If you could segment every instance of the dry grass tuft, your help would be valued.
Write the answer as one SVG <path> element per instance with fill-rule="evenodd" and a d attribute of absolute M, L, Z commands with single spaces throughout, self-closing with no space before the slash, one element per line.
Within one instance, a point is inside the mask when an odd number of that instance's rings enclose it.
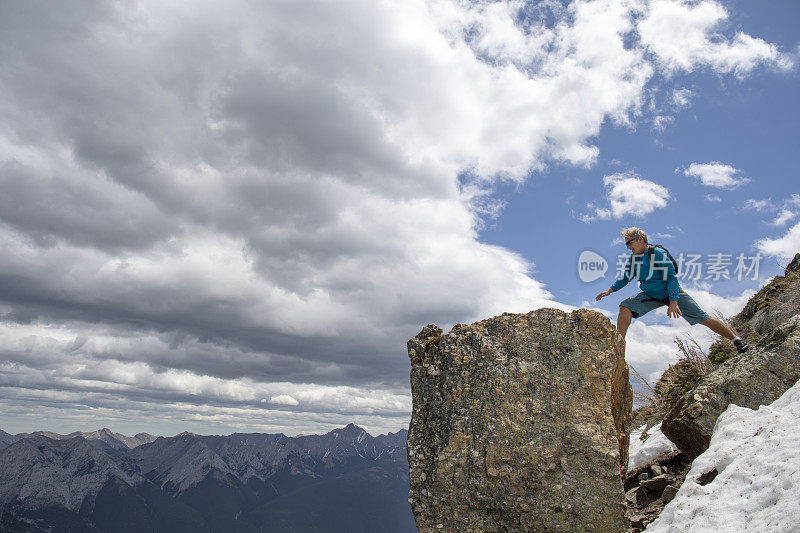
<path fill-rule="evenodd" d="M 694 337 L 687 334 L 684 339 L 677 337 L 673 340 L 681 353 L 680 361 L 685 361 L 694 368 L 699 375 L 702 376 L 708 373 L 715 367 Z"/>
<path fill-rule="evenodd" d="M 630 363 L 628 366 L 635 383 L 634 384 L 633 400 L 636 407 L 633 414 L 632 427 L 639 427 L 645 424 L 647 431 L 663 419 L 666 413 L 663 403 L 656 392 L 654 388 Z"/>

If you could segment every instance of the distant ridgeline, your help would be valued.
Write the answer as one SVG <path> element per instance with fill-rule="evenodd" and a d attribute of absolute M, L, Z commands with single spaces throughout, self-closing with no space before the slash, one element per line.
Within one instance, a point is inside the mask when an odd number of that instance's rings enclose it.
<path fill-rule="evenodd" d="M 416 532 L 407 498 L 409 482 L 405 430 L 375 437 L 353 424 L 322 435 L 288 437 L 282 434 L 235 434 L 228 436 L 203 436 L 186 433 L 166 439 L 141 433 L 132 438 L 105 430 L 64 436 L 50 433 L 11 435 L 0 430 L 0 531 L 67 531 L 74 532 L 209 531 L 254 532 L 262 531 L 391 532 Z"/>

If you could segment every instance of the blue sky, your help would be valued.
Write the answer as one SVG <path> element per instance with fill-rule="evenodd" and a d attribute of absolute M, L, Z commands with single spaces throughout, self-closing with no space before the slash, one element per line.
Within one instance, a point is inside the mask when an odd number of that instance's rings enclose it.
<path fill-rule="evenodd" d="M 758 280 L 700 281 L 684 285 L 701 305 L 730 316 L 800 248 L 800 191 L 796 186 L 800 8 L 796 2 L 632 0 L 468 2 L 438 0 L 379 3 L 366 0 L 252 3 L 242 0 L 194 7 L 146 1 L 131 7 L 88 1 L 62 6 L 7 2 L 0 10 L 0 188 L 0 428 L 10 432 L 91 430 L 104 426 L 123 433 L 323 432 L 354 421 L 375 434 L 407 427 L 411 404 L 405 342 L 429 322 L 446 328 L 508 311 L 525 312 L 544 306 L 597 308 L 614 320 L 618 302 L 636 291 L 633 285 L 597 304 L 593 298 L 613 280 L 579 281 L 577 256 L 587 248 L 612 260 L 623 250 L 618 230 L 635 224 L 676 253 L 763 253 Z M 678 356 L 672 339 L 691 332 L 706 346 L 712 337 L 655 311 L 630 328 L 627 359 L 651 380 Z"/>
<path fill-rule="evenodd" d="M 674 83 L 679 87 L 690 87 L 695 96 L 691 107 L 677 112 L 672 123 L 662 131 L 655 131 L 647 122 L 634 128 L 608 126 L 596 141 L 600 151 L 597 164 L 588 169 L 557 166 L 533 177 L 522 186 L 503 187 L 500 194 L 507 203 L 500 216 L 489 224 L 480 236 L 487 242 L 517 250 L 535 263 L 535 272 L 561 300 L 577 306 L 606 282 L 598 281 L 589 287 L 579 281 L 575 268 L 577 254 L 584 249 L 594 249 L 610 259 L 626 249 L 618 240 L 620 228 L 640 225 L 651 234 L 651 242 L 663 243 L 670 250 L 704 254 L 714 252 L 755 254 L 757 239 L 779 237 L 786 233 L 786 225 L 776 226 L 770 224 L 778 214 L 773 210 L 798 191 L 795 170 L 800 164 L 795 135 L 800 112 L 792 96 L 800 91 L 800 82 L 795 74 L 766 73 L 756 79 L 724 80 L 715 75 L 699 74 Z M 668 204 L 643 217 L 628 216 L 617 219 L 583 222 L 579 217 L 588 212 L 587 202 L 602 203 L 605 195 L 602 177 L 626 171 L 670 189 Z M 693 163 L 710 163 L 716 161 L 735 168 L 750 181 L 733 190 L 708 187 L 681 171 Z M 747 200 L 772 200 L 772 211 L 762 212 L 747 208 Z M 740 283 L 721 283 L 714 288 L 728 297 L 742 290 Z M 775 258 L 763 262 L 768 277 L 779 272 Z M 709 195 L 721 201 L 708 201 Z"/>
<path fill-rule="evenodd" d="M 616 274 L 613 263 L 620 253 L 627 253 L 618 233 L 622 227 L 639 226 L 649 232 L 651 242 L 662 243 L 674 253 L 701 254 L 706 265 L 712 253 L 732 254 L 734 263 L 729 269 L 732 280 L 702 279 L 700 284 L 682 280 L 684 288 L 710 292 L 729 301 L 707 300 L 707 307 L 728 316 L 739 310 L 743 300 L 772 276 L 782 274 L 789 258 L 767 254 L 759 261 L 759 279 L 735 279 L 735 258 L 739 253 L 751 258 L 761 251 L 758 240 L 782 238 L 797 221 L 798 203 L 790 199 L 800 191 L 796 175 L 800 157 L 796 149 L 797 127 L 800 111 L 795 95 L 800 93 L 800 80 L 795 69 L 783 71 L 768 68 L 744 77 L 726 76 L 711 68 L 699 68 L 695 72 L 655 77 L 650 85 L 660 109 L 643 113 L 634 125 L 605 124 L 595 143 L 600 152 L 596 163 L 587 168 L 557 164 L 531 176 L 524 184 L 499 186 L 498 195 L 505 203 L 501 216 L 487 224 L 482 240 L 518 251 L 534 264 L 534 276 L 543 282 L 559 301 L 583 307 L 612 282 Z M 800 5 L 792 2 L 772 2 L 768 9 L 755 9 L 742 2 L 726 2 L 726 27 L 769 40 L 783 50 L 796 50 Z M 588 203 L 608 206 L 604 176 L 627 173 L 667 188 L 670 194 L 666 204 L 643 216 L 625 216 L 585 221 Z M 642 322 L 679 327 L 634 335 L 632 352 L 655 337 L 661 340 L 660 357 L 641 360 L 642 372 L 653 380 L 663 368 L 661 361 L 673 362 L 677 351 L 663 341 L 689 332 L 705 346 L 713 339 L 701 328 L 689 329 L 655 311 Z M 735 178 L 747 180 L 735 188 L 709 186 L 684 172 L 692 163 L 724 165 L 736 169 Z M 591 283 L 582 283 L 577 274 L 577 257 L 583 249 L 597 251 L 612 264 L 604 277 Z M 596 305 L 614 319 L 618 303 L 638 290 L 634 283 Z M 678 91 L 686 96 L 687 104 L 670 106 L 669 99 Z M 663 127 L 656 127 L 654 117 L 662 113 L 669 118 Z M 776 225 L 776 219 L 785 208 L 792 217 Z M 796 236 L 791 250 L 800 251 Z M 629 354 L 629 361 L 636 365 L 636 354 Z"/>
<path fill-rule="evenodd" d="M 651 242 L 662 243 L 676 253 L 744 253 L 749 257 L 757 253 L 756 241 L 765 238 L 778 238 L 786 234 L 786 224 L 772 225 L 785 200 L 798 193 L 796 170 L 800 164 L 800 156 L 795 147 L 800 108 L 795 97 L 800 91 L 800 79 L 795 71 L 779 72 L 765 70 L 741 79 L 723 76 L 707 68 L 655 81 L 656 101 L 670 97 L 672 91 L 686 91 L 689 102 L 682 108 L 667 110 L 669 121 L 662 129 L 653 125 L 653 113 L 646 113 L 633 125 L 605 124 L 595 142 L 600 154 L 596 163 L 586 168 L 558 164 L 534 174 L 524 184 L 499 186 L 497 195 L 506 202 L 499 217 L 489 222 L 480 237 L 486 242 L 517 250 L 535 264 L 535 273 L 561 301 L 578 306 L 613 280 L 614 272 L 587 286 L 576 276 L 577 255 L 584 249 L 596 250 L 610 260 L 627 251 L 619 238 L 620 228 L 639 225 L 651 233 Z M 583 221 L 589 201 L 603 205 L 606 194 L 602 177 L 620 173 L 631 173 L 669 189 L 668 204 L 644 216 L 625 216 L 608 220 Z M 772 2 L 768 10 L 749 10 L 743 2 L 724 3 L 730 16 L 727 25 L 767 39 L 786 50 L 792 50 L 797 41 L 796 23 L 800 20 L 800 5 L 794 2 Z M 707 164 L 717 162 L 737 169 L 736 177 L 750 180 L 733 189 L 708 186 L 683 172 L 693 163 Z M 734 296 L 746 288 L 758 287 L 760 283 L 723 282 L 713 284 L 714 290 L 724 296 Z M 759 270 L 762 278 L 779 274 L 787 263 L 786 259 L 766 256 Z M 760 210 L 749 207 L 748 200 L 769 201 L 769 206 Z M 611 301 L 600 306 L 613 311 Z"/>

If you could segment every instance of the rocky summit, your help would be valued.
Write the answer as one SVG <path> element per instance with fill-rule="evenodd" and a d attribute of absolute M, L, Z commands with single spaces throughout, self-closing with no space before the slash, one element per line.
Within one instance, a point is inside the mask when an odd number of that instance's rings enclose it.
<path fill-rule="evenodd" d="M 525 314 L 505 314 L 468 325 L 457 325 L 446 335 L 436 325 L 429 325 L 408 342 L 413 408 L 407 444 L 410 472 L 410 502 L 420 532 L 437 531 L 626 531 L 629 525 L 625 515 L 625 496 L 619 472 L 626 471 L 632 393 L 622 344 L 609 320 L 598 312 L 581 309 L 571 313 L 545 308 Z"/>

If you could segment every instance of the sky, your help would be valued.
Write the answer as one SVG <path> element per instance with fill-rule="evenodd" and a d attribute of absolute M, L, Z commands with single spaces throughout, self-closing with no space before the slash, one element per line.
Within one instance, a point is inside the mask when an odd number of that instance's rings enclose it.
<path fill-rule="evenodd" d="M 107 427 L 124 434 L 228 433 L 236 431 L 319 433 L 354 422 L 374 435 L 408 427 L 411 405 L 406 341 L 431 322 L 443 327 L 542 307 L 598 309 L 614 321 L 619 301 L 638 292 L 633 284 L 597 303 L 594 297 L 614 281 L 624 227 L 643 227 L 653 241 L 693 264 L 680 283 L 709 313 L 731 316 L 800 249 L 800 194 L 796 178 L 800 80 L 800 5 L 796 2 L 637 0 L 467 2 L 454 0 L 145 2 L 0 2 L 0 389 L 0 428 L 11 433 L 44 429 L 65 433 Z M 628 333 L 627 361 L 650 381 L 678 358 L 673 338 L 691 333 L 703 347 L 713 340 L 704 330 L 658 310 L 633 323 Z M 589 250 L 608 265 L 603 276 L 584 282 L 577 259 Z"/>

